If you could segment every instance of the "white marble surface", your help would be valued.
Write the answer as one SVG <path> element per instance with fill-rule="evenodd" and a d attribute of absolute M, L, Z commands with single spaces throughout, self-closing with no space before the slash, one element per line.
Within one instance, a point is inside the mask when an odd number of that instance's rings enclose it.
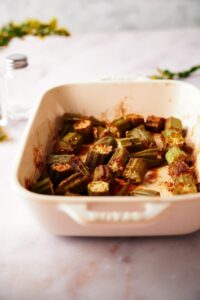
<path fill-rule="evenodd" d="M 51 236 L 38 226 L 34 219 L 26 208 L 21 198 L 17 196 L 11 185 L 11 178 L 13 162 L 22 133 L 26 124 L 25 122 L 10 123 L 8 129 L 11 138 L 9 142 L 0 145 L 0 300 L 55 300 L 90 300 L 94 299 L 135 300 L 200 300 L 200 232 L 183 237 L 153 238 L 95 238 L 72 238 Z M 45 89 L 56 84 L 77 80 L 86 80 L 101 77 L 107 75 L 143 75 L 151 73 L 157 66 L 181 69 L 200 62 L 200 30 L 161 31 L 157 32 L 140 32 L 88 35 L 75 35 L 69 39 L 53 38 L 42 41 L 35 39 L 28 39 L 24 41 L 15 41 L 5 50 L 0 51 L 0 63 L 8 53 L 17 52 L 23 52 L 29 55 L 33 69 L 39 80 L 34 83 L 32 92 L 39 94 Z M 200 75 L 196 74 L 190 81 L 200 87 Z"/>
<path fill-rule="evenodd" d="M 27 18 L 39 18 L 42 20 L 47 20 L 55 16 L 60 20 L 60 23 L 66 26 L 73 32 L 83 32 L 109 31 L 154 28 L 164 28 L 185 27 L 200 26 L 200 18 L 199 14 L 200 8 L 200 0 L 172 0 L 168 1 L 164 0 L 123 0 L 123 2 L 119 0 L 75 0 L 71 1 L 61 0 L 19 0 L 15 1 L 9 0 L 0 0 L 0 25 L 6 23 L 11 20 L 22 21 Z"/>

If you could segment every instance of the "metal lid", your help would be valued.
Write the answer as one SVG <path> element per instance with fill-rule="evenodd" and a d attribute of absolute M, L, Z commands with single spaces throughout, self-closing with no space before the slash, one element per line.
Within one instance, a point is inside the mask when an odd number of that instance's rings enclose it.
<path fill-rule="evenodd" d="M 22 54 L 13 54 L 6 57 L 6 67 L 10 69 L 18 69 L 23 68 L 28 66 L 28 59 L 26 55 Z"/>

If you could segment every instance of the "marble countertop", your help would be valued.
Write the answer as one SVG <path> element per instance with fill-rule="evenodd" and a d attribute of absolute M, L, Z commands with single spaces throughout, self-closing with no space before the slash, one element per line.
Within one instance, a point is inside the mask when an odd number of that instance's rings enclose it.
<path fill-rule="evenodd" d="M 176 237 L 138 238 L 89 238 L 55 237 L 45 232 L 40 228 L 24 205 L 23 201 L 12 189 L 11 178 L 13 162 L 26 122 L 10 122 L 7 129 L 12 140 L 0 145 L 0 294 L 0 300 L 55 300 L 94 300 L 106 299 L 113 300 L 200 300 L 200 232 L 185 236 Z M 34 82 L 33 91 L 37 96 L 45 90 L 55 85 L 73 81 L 77 81 L 97 79 L 107 76 L 134 76 L 150 74 L 158 67 L 181 69 L 200 63 L 200 29 L 189 29 L 185 30 L 161 31 L 153 31 L 75 35 L 67 39 L 57 37 L 44 40 L 29 38 L 23 41 L 14 40 L 8 48 L 0 51 L 0 71 L 3 59 L 8 53 L 22 52 L 28 55 L 31 63 L 31 67 L 38 80 Z M 189 81 L 200 87 L 200 75 L 195 75 Z"/>

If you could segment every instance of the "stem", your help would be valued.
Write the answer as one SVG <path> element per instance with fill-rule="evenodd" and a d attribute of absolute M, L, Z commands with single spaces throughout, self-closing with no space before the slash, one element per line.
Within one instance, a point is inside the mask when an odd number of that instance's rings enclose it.
<path fill-rule="evenodd" d="M 177 72 L 173 72 L 167 69 L 163 70 L 158 68 L 157 71 L 159 73 L 154 75 L 148 76 L 152 79 L 171 79 L 169 80 L 176 79 L 181 79 L 190 77 L 192 73 L 196 72 L 196 71 L 200 70 L 200 65 L 197 65 L 185 70 Z"/>

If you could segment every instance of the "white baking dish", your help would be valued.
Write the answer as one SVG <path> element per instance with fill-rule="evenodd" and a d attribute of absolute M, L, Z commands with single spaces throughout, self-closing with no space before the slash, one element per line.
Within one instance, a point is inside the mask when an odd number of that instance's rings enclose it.
<path fill-rule="evenodd" d="M 200 121 L 200 93 L 198 89 L 185 83 L 174 81 L 136 81 L 134 82 L 107 82 L 76 84 L 70 84 L 54 88 L 45 93 L 36 109 L 33 117 L 30 121 L 20 149 L 15 169 L 14 180 L 15 186 L 19 192 L 36 216 L 41 224 L 50 232 L 59 235 L 100 236 L 137 236 L 160 235 L 172 235 L 189 233 L 200 229 L 200 194 L 196 194 L 181 196 L 173 196 L 165 189 L 161 190 L 162 198 L 117 196 L 95 197 L 89 197 L 85 196 L 75 197 L 40 195 L 28 191 L 25 186 L 38 178 L 41 164 L 45 157 L 51 150 L 52 140 L 55 136 L 59 123 L 60 118 L 64 112 L 76 112 L 99 117 L 103 116 L 111 119 L 117 115 L 130 112 L 140 113 L 144 115 L 176 116 L 181 118 L 184 125 L 188 127 L 188 140 L 194 142 L 198 154 L 200 142 L 200 129 L 198 125 Z M 197 167 L 200 159 L 197 154 Z"/>

